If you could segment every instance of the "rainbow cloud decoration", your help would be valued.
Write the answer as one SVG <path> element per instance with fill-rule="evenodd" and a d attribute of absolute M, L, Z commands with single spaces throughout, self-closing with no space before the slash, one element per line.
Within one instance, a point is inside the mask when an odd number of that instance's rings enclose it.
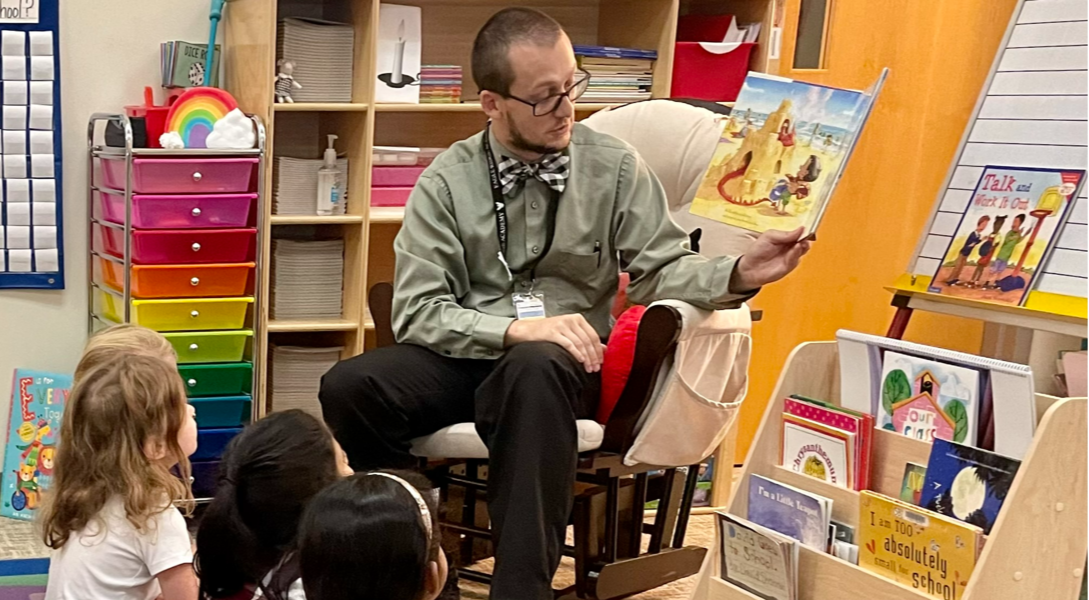
<path fill-rule="evenodd" d="M 172 105 L 167 118 L 162 147 L 207 148 L 208 138 L 216 128 L 216 124 L 230 113 L 237 110 L 237 104 L 233 97 L 224 90 L 208 87 L 194 87 L 181 94 Z M 238 116 L 233 116 L 231 121 L 236 121 Z"/>

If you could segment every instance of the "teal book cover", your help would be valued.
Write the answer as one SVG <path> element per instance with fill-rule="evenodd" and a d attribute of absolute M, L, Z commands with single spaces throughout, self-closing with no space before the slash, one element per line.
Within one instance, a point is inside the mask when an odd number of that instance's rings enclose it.
<path fill-rule="evenodd" d="M 0 515 L 11 518 L 28 521 L 32 520 L 41 504 L 41 495 L 52 483 L 55 453 L 64 410 L 72 385 L 71 376 L 30 370 L 16 369 L 13 381 L 11 406 L 4 457 L 4 468 L 0 483 Z"/>

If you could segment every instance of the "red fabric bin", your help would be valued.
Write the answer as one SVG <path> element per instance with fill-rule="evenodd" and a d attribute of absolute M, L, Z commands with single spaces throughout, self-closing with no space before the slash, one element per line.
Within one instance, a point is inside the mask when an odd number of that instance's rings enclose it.
<path fill-rule="evenodd" d="M 699 42 L 677 42 L 675 50 L 671 96 L 679 98 L 691 98 L 719 102 L 728 102 L 736 100 L 748 71 L 750 55 L 756 44 L 751 42 L 745 42 L 737 44 L 703 44 Z M 717 47 L 734 48 L 726 52 L 717 54 L 706 49 L 705 45 L 712 48 Z"/>

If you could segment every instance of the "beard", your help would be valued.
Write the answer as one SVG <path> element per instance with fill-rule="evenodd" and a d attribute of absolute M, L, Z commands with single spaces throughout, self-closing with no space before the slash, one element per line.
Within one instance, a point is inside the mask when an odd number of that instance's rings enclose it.
<path fill-rule="evenodd" d="M 560 147 L 538 144 L 526 139 L 512 119 L 507 121 L 511 137 L 510 143 L 514 150 L 544 155 L 561 152 L 566 147 Z"/>

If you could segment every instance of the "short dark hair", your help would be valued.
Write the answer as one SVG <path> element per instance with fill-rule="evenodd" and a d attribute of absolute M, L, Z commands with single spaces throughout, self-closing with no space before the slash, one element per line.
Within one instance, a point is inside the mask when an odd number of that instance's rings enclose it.
<path fill-rule="evenodd" d="M 553 46 L 563 33 L 561 25 L 551 17 L 537 10 L 521 7 L 514 7 L 501 10 L 491 17 L 479 31 L 474 42 L 471 61 L 473 79 L 480 90 L 488 90 L 508 97 L 515 76 L 509 58 L 509 50 L 515 43 L 528 43 L 543 46 Z"/>

